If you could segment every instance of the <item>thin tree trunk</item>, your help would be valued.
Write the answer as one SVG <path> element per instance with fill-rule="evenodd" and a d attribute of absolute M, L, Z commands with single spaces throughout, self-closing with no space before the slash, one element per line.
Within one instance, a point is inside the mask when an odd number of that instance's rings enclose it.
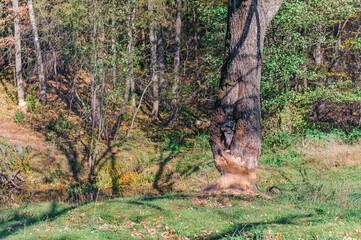
<path fill-rule="evenodd" d="M 321 38 L 319 35 L 319 38 L 316 44 L 315 55 L 315 62 L 317 67 L 320 67 L 322 65 L 323 61 L 322 53 L 321 44 Z"/>
<path fill-rule="evenodd" d="M 158 39 L 157 46 L 158 57 L 159 71 L 159 81 L 160 93 L 161 101 L 164 101 L 165 90 L 166 90 L 167 85 L 165 77 L 165 61 L 164 46 L 163 41 L 162 26 L 159 22 L 158 27 L 158 32 L 157 41 Z"/>
<path fill-rule="evenodd" d="M 177 111 L 178 107 L 179 95 L 179 80 L 180 58 L 180 52 L 181 30 L 181 25 L 182 21 L 181 16 L 181 12 L 182 0 L 176 0 L 176 8 L 177 6 L 176 13 L 175 35 L 175 39 L 174 60 L 174 67 L 173 71 L 174 81 L 172 88 L 172 92 L 173 98 L 171 104 L 171 109 L 173 113 L 172 120 L 173 124 L 172 125 L 177 122 L 177 116 L 178 112 Z"/>
<path fill-rule="evenodd" d="M 36 53 L 36 58 L 38 70 L 39 82 L 40 93 L 39 97 L 39 101 L 42 103 L 46 103 L 47 101 L 47 91 L 45 77 L 44 69 L 40 45 L 38 32 L 36 24 L 35 15 L 32 0 L 28 0 L 29 12 L 30 20 L 34 37 L 34 41 Z"/>
<path fill-rule="evenodd" d="M 129 98 L 129 95 L 132 83 L 134 84 L 133 78 L 134 76 L 134 65 L 133 61 L 134 55 L 135 35 L 134 30 L 135 32 L 134 26 L 135 12 L 135 8 L 133 2 L 133 0 L 128 0 L 129 9 L 128 22 L 127 21 L 128 30 L 127 34 L 128 38 L 128 73 L 126 79 L 126 89 L 125 93 L 124 100 L 125 105 L 123 105 L 123 112 L 125 113 Z M 132 91 L 132 99 L 134 98 L 134 94 Z"/>
<path fill-rule="evenodd" d="M 114 86 L 116 85 L 117 73 L 117 54 L 115 40 L 115 15 L 114 13 L 116 5 L 115 6 L 115 1 L 113 0 L 112 5 L 113 11 L 112 9 L 111 24 L 111 49 L 113 54 L 113 58 L 112 77 L 112 82 Z"/>
<path fill-rule="evenodd" d="M 24 90 L 22 74 L 22 70 L 21 49 L 21 38 L 19 22 L 18 4 L 18 0 L 13 0 L 14 21 L 14 27 L 15 47 L 15 73 L 17 85 L 18 95 L 18 102 L 19 106 L 24 106 L 27 104 L 24 100 Z"/>
<path fill-rule="evenodd" d="M 100 49 L 99 52 L 100 64 L 100 68 L 99 72 L 100 78 L 101 96 L 101 98 L 103 97 L 105 89 L 105 73 L 104 66 L 105 50 L 104 52 L 105 46 L 104 47 L 105 39 L 105 29 L 104 24 L 103 22 L 99 22 L 99 27 L 101 30 L 99 41 L 99 45 Z"/>
<path fill-rule="evenodd" d="M 101 119 L 100 118 L 100 104 L 98 99 L 98 95 L 100 95 L 99 86 L 99 81 L 98 81 L 100 74 L 97 74 L 98 68 L 97 70 L 97 65 L 98 59 L 99 61 L 97 50 L 98 52 L 97 31 L 97 24 L 95 21 L 93 22 L 92 47 L 93 57 L 91 67 L 91 77 L 90 75 L 91 81 L 91 104 L 92 114 L 93 126 L 97 128 L 100 124 Z"/>
<path fill-rule="evenodd" d="M 260 102 L 260 87 L 262 56 L 266 28 L 282 4 L 282 0 L 269 1 L 263 0 L 229 0 L 227 36 L 226 45 L 227 54 L 222 73 L 219 94 L 214 115 L 211 121 L 211 135 L 210 142 L 217 170 L 223 175 L 220 179 L 205 189 L 207 191 L 229 191 L 235 194 L 252 194 L 254 190 L 253 183 L 256 177 L 256 170 L 261 149 L 261 125 Z"/>
<path fill-rule="evenodd" d="M 196 80 L 199 80 L 199 67 L 198 50 L 199 45 L 198 36 L 199 34 L 197 24 L 197 17 L 196 8 L 193 3 L 193 15 L 194 29 L 195 29 L 194 33 L 195 51 L 195 65 L 196 69 L 195 70 Z"/>
<path fill-rule="evenodd" d="M 128 75 L 130 83 L 130 89 L 132 106 L 132 110 L 133 114 L 135 113 L 136 109 L 135 90 L 134 71 L 134 60 L 135 40 L 135 22 L 134 24 L 136 12 L 135 5 L 135 0 L 131 0 L 131 1 L 128 0 L 129 4 L 131 4 L 130 27 L 130 31 L 128 31 L 128 37 L 130 42 L 129 47 L 130 45 L 128 62 L 129 70 Z"/>
<path fill-rule="evenodd" d="M 327 86 L 335 81 L 336 77 L 335 76 L 335 70 L 337 66 L 339 58 L 340 53 L 341 37 L 342 36 L 338 36 L 335 44 L 333 52 L 330 66 L 328 70 L 329 74 L 330 74 L 328 80 L 327 84 L 325 85 Z"/>
<path fill-rule="evenodd" d="M 155 26 L 153 18 L 152 20 L 153 15 L 153 11 L 152 0 L 148 0 L 148 10 L 151 15 L 150 26 L 150 31 L 149 35 L 150 41 L 151 62 L 151 67 L 150 65 L 152 75 L 153 91 L 153 101 L 152 116 L 152 120 L 154 121 L 158 118 L 159 104 L 159 89 L 158 85 L 157 66 L 157 43 L 155 31 Z"/>
<path fill-rule="evenodd" d="M 121 125 L 123 116 L 126 113 L 131 90 L 132 100 L 133 109 L 135 109 L 134 82 L 133 78 L 134 76 L 134 59 L 135 37 L 136 39 L 135 32 L 135 27 L 134 23 L 135 17 L 135 7 L 134 0 L 127 0 L 128 8 L 127 30 L 128 44 L 128 49 L 127 54 L 128 66 L 125 86 L 124 99 L 123 103 L 117 116 L 117 119 L 111 131 L 111 137 L 113 138 L 117 136 L 117 132 Z"/>
<path fill-rule="evenodd" d="M 56 82 L 56 92 L 59 93 L 59 83 L 57 73 L 57 59 L 55 50 L 53 50 L 53 51 L 54 67 L 53 65 L 54 69 L 54 75 Z"/>

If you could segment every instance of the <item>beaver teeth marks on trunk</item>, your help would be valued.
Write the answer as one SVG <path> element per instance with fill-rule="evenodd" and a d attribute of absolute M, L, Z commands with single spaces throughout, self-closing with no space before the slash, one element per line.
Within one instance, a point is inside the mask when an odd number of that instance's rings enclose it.
<path fill-rule="evenodd" d="M 228 120 L 222 124 L 221 128 L 222 134 L 223 132 L 222 136 L 225 147 L 229 149 L 231 145 L 235 131 L 235 121 L 231 120 Z"/>

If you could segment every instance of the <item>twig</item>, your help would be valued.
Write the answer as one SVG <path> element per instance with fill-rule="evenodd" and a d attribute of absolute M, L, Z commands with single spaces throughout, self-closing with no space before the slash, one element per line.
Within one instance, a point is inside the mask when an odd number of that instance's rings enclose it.
<path fill-rule="evenodd" d="M 132 122 L 129 130 L 127 134 L 126 139 L 130 136 L 130 133 L 132 129 L 137 113 L 139 110 L 143 99 L 146 92 L 148 88 L 152 83 L 154 81 L 150 81 L 149 83 L 144 90 L 141 97 L 138 107 L 135 112 L 133 116 Z"/>
<path fill-rule="evenodd" d="M 287 180 L 293 187 L 295 189 L 297 189 L 296 185 L 290 180 L 291 179 L 287 177 L 283 172 L 279 171 L 279 172 L 283 178 Z"/>

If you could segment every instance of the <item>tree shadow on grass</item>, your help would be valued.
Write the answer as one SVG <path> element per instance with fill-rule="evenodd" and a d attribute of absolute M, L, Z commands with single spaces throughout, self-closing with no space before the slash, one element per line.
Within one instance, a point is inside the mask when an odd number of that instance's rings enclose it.
<path fill-rule="evenodd" d="M 293 221 L 300 218 L 310 217 L 314 216 L 311 214 L 307 214 L 309 215 L 293 215 L 285 217 L 277 218 L 279 219 L 270 223 L 261 222 L 245 223 L 239 224 L 232 227 L 232 228 L 221 233 L 215 234 L 212 235 L 207 238 L 209 240 L 228 239 L 232 237 L 244 237 L 243 234 L 248 232 L 254 234 L 255 229 L 256 230 L 264 230 L 268 224 L 274 224 L 291 225 L 295 225 L 297 224 Z M 310 222 L 314 222 L 319 221 L 321 220 L 307 220 Z M 253 239 L 257 239 L 259 238 L 255 238 Z"/>
<path fill-rule="evenodd" d="M 164 209 L 154 204 L 148 203 L 144 203 L 140 201 L 127 201 L 126 203 L 134 205 L 143 206 L 149 207 L 155 209 L 155 210 L 159 210 L 161 211 Z"/>
<path fill-rule="evenodd" d="M 45 213 L 39 216 L 36 216 L 33 214 L 22 213 L 18 210 L 15 211 L 12 217 L 6 220 L 7 221 L 4 220 L 0 222 L 0 228 L 5 228 L 4 230 L 0 231 L 0 239 L 4 239 L 20 230 L 24 228 L 24 226 L 27 227 L 34 225 L 40 222 L 45 221 L 51 222 L 59 217 L 63 214 L 80 206 L 77 206 L 67 207 L 63 209 L 58 209 L 58 206 L 56 202 L 52 202 L 51 206 L 48 212 Z M 8 224 L 6 223 L 11 223 L 12 224 Z"/>
<path fill-rule="evenodd" d="M 164 174 L 166 166 L 172 159 L 178 155 L 179 154 L 172 151 L 167 157 L 163 157 L 163 153 L 160 159 L 158 172 L 156 173 L 154 182 L 153 183 L 153 187 L 162 195 L 172 190 L 173 188 L 174 182 L 170 181 L 173 174 L 173 173 Z"/>

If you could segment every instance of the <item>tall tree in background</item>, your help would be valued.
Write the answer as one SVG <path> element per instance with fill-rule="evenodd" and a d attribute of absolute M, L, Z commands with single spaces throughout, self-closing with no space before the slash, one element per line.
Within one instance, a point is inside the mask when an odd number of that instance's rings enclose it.
<path fill-rule="evenodd" d="M 211 135 L 210 142 L 217 170 L 223 175 L 220 179 L 204 190 L 219 191 L 227 190 L 242 194 L 253 193 L 252 185 L 256 177 L 256 170 L 261 149 L 261 123 L 260 100 L 260 87 L 262 56 L 266 28 L 281 6 L 282 0 L 267 1 L 263 0 L 229 0 L 228 15 L 228 23 L 226 45 L 227 54 L 222 73 L 219 94 L 216 104 L 216 109 L 211 122 Z"/>
<path fill-rule="evenodd" d="M 157 42 L 155 30 L 154 16 L 153 13 L 153 0 L 148 0 L 148 9 L 150 16 L 150 30 L 149 34 L 150 46 L 151 60 L 151 64 L 150 68 L 151 68 L 153 91 L 153 99 L 152 116 L 152 120 L 156 120 L 158 116 L 159 106 L 159 88 L 158 84 L 157 65 Z"/>
<path fill-rule="evenodd" d="M 174 81 L 172 88 L 172 92 L 173 98 L 171 102 L 172 114 L 172 120 L 174 124 L 177 120 L 178 109 L 179 93 L 179 80 L 180 58 L 180 51 L 181 31 L 181 27 L 182 21 L 181 17 L 182 9 L 182 0 L 177 0 L 176 3 L 176 14 L 175 35 L 175 39 L 174 60 L 174 67 L 173 71 Z"/>
<path fill-rule="evenodd" d="M 19 4 L 18 0 L 14 0 L 13 2 L 14 22 L 14 27 L 15 47 L 15 73 L 17 85 L 18 97 L 18 102 L 19 106 L 24 106 L 27 104 L 24 100 L 24 90 L 22 74 L 22 70 L 21 49 L 21 45 L 20 22 L 20 18 L 18 10 L 19 10 L 18 5 Z"/>
<path fill-rule="evenodd" d="M 28 0 L 29 12 L 30 20 L 34 37 L 34 41 L 36 53 L 36 60 L 38 69 L 39 85 L 40 92 L 39 99 L 40 102 L 43 103 L 47 102 L 47 93 L 44 69 L 43 61 L 41 51 L 38 30 L 36 24 L 35 14 L 34 12 L 32 0 Z"/>
<path fill-rule="evenodd" d="M 135 113 L 136 109 L 135 91 L 134 70 L 134 57 L 135 53 L 136 35 L 135 26 L 136 8 L 136 4 L 135 0 L 127 0 L 129 12 L 127 25 L 128 29 L 127 36 L 128 34 L 128 73 L 126 81 L 127 81 L 126 86 L 127 90 L 129 85 L 130 87 L 131 98 L 133 114 Z"/>
<path fill-rule="evenodd" d="M 159 92 L 161 99 L 160 101 L 163 102 L 164 98 L 164 93 L 166 89 L 167 85 L 165 77 L 165 55 L 164 50 L 163 37 L 162 28 L 163 28 L 162 24 L 159 23 L 158 25 L 157 38 L 157 48 L 159 69 L 159 88 L 160 92 Z"/>

